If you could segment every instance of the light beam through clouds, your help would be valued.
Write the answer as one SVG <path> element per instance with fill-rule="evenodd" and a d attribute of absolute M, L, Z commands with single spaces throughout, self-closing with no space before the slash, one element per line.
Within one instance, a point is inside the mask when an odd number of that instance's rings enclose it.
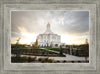
<path fill-rule="evenodd" d="M 45 32 L 47 23 L 49 22 L 51 24 L 51 28 L 53 32 L 59 35 L 61 35 L 61 42 L 63 42 L 67 44 L 81 44 L 85 43 L 85 40 L 86 38 L 89 39 L 89 12 L 87 11 L 12 11 L 11 14 L 11 33 L 12 31 L 11 36 L 11 43 L 16 43 L 16 41 L 20 36 L 21 38 L 20 43 L 25 44 L 30 44 L 31 42 L 35 42 L 36 38 L 37 35 Z"/>

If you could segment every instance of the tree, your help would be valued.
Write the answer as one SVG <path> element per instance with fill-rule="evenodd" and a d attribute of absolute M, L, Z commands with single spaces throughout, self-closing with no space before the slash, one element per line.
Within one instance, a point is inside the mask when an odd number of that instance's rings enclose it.
<path fill-rule="evenodd" d="M 16 50 L 17 48 L 16 54 L 16 58 L 20 59 L 19 47 L 18 49 L 19 45 L 19 40 L 22 38 L 19 38 L 15 41 L 17 41 L 16 44 Z"/>
<path fill-rule="evenodd" d="M 85 42 L 85 44 L 88 44 L 88 39 L 86 39 Z"/>
<path fill-rule="evenodd" d="M 76 50 L 76 56 L 79 56 L 78 50 Z"/>
<path fill-rule="evenodd" d="M 63 50 L 61 44 L 60 47 L 60 55 L 63 55 Z"/>
<path fill-rule="evenodd" d="M 36 47 L 37 49 L 38 45 L 38 41 L 37 38 L 35 42 L 32 46 L 32 47 Z"/>
<path fill-rule="evenodd" d="M 22 38 L 18 38 L 16 41 L 17 41 L 16 44 L 17 46 L 19 44 L 19 40 Z"/>
<path fill-rule="evenodd" d="M 36 39 L 35 45 L 38 46 L 38 40 Z"/>

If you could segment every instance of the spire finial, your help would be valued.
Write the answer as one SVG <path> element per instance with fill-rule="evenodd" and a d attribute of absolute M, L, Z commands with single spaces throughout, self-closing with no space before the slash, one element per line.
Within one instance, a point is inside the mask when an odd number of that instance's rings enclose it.
<path fill-rule="evenodd" d="M 50 28 L 50 24 L 49 21 L 47 25 L 47 29 L 45 33 L 46 34 L 53 34 L 53 33 Z"/>
<path fill-rule="evenodd" d="M 48 24 L 50 24 L 49 21 Z"/>

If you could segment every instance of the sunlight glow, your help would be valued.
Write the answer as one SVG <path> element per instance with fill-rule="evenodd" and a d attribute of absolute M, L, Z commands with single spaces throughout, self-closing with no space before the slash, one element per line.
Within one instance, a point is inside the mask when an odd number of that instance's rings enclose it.
<path fill-rule="evenodd" d="M 59 35 L 61 36 L 61 43 L 64 43 L 70 45 L 76 44 L 74 45 L 84 44 L 85 43 L 85 39 L 89 39 L 88 38 L 87 34 L 85 37 L 85 35 L 83 36 L 79 36 L 75 34 L 63 34 Z M 21 38 L 19 42 L 21 44 L 30 44 L 36 41 L 37 35 L 38 34 L 30 33 L 23 27 L 18 27 L 18 29 L 19 29 L 21 33 L 19 34 L 21 34 Z M 17 38 L 16 40 L 15 38 L 15 41 L 14 39 L 12 43 L 16 43 Z"/>
<path fill-rule="evenodd" d="M 37 35 L 35 34 L 24 32 L 22 32 L 22 39 L 20 41 L 21 44 L 31 44 L 31 42 L 35 42 L 36 40 Z"/>
<path fill-rule="evenodd" d="M 21 44 L 31 44 L 31 43 L 36 41 L 37 34 L 31 33 L 30 33 L 23 27 L 18 27 L 19 31 L 20 29 L 21 34 L 21 38 L 19 42 Z"/>
<path fill-rule="evenodd" d="M 12 29 L 11 33 L 12 31 L 11 35 L 12 33 L 11 39 L 11 43 L 16 44 L 18 38 L 22 38 L 19 41 L 20 44 L 30 44 L 36 41 L 37 35 L 42 34 L 45 32 L 47 23 L 49 22 L 50 23 L 52 32 L 61 36 L 61 43 L 64 43 L 69 45 L 73 44 L 77 45 L 82 44 L 84 44 L 86 39 L 90 40 L 89 39 L 89 35 L 88 37 L 89 33 L 89 11 L 12 11 L 11 14 L 11 31 Z"/>
<path fill-rule="evenodd" d="M 67 35 L 61 35 L 61 42 L 64 43 L 68 44 L 69 45 L 75 45 L 84 44 L 85 43 L 85 39 L 89 39 L 88 38 L 87 36 L 83 36 L 71 35 L 65 34 Z"/>

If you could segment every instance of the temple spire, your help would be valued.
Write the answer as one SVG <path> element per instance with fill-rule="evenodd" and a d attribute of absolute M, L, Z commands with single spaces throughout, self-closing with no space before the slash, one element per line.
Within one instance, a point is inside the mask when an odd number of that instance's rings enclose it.
<path fill-rule="evenodd" d="M 53 34 L 53 33 L 50 28 L 50 23 L 48 21 L 47 27 L 47 31 L 46 29 L 45 34 Z"/>
<path fill-rule="evenodd" d="M 49 31 L 50 29 L 50 23 L 48 21 L 47 28 Z"/>
<path fill-rule="evenodd" d="M 49 21 L 48 24 L 50 24 Z"/>

